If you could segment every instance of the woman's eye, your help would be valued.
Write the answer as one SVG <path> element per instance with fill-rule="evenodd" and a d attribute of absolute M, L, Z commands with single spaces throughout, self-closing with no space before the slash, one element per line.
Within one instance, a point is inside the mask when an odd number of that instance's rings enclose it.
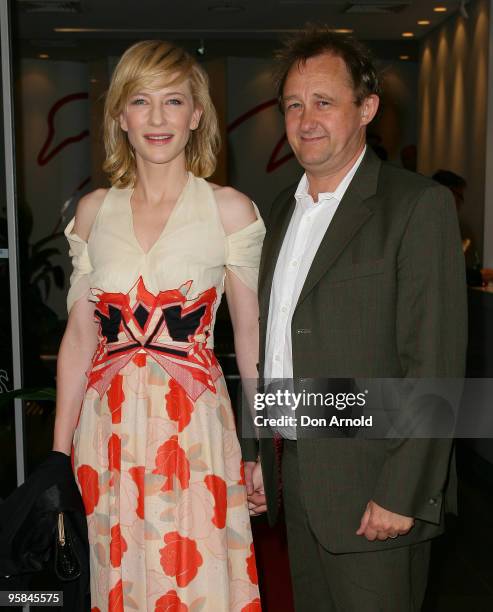
<path fill-rule="evenodd" d="M 167 104 L 176 105 L 180 105 L 182 104 L 182 100 L 173 98 L 175 99 L 169 99 L 167 100 Z"/>
<path fill-rule="evenodd" d="M 137 99 L 133 99 L 131 102 L 132 105 L 140 105 L 145 103 L 146 101 L 142 98 L 135 98 Z"/>

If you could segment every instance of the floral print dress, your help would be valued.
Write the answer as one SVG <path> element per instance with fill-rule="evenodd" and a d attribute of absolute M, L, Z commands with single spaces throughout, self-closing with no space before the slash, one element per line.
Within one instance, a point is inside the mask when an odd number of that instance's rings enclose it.
<path fill-rule="evenodd" d="M 239 443 L 225 381 L 213 351 L 214 318 L 222 295 L 226 267 L 255 290 L 261 245 L 265 231 L 261 218 L 231 236 L 224 235 L 212 189 L 206 181 L 191 175 L 159 239 L 146 254 L 135 237 L 130 201 L 132 189 L 110 189 L 99 211 L 87 243 L 73 233 L 73 220 L 66 228 L 74 268 L 68 299 L 68 309 L 78 298 L 95 301 L 95 316 L 99 326 L 99 342 L 88 376 L 88 383 L 73 443 L 73 467 L 87 515 L 90 549 L 92 612 L 148 611 L 157 612 L 256 612 L 260 610 L 256 570 Z"/>

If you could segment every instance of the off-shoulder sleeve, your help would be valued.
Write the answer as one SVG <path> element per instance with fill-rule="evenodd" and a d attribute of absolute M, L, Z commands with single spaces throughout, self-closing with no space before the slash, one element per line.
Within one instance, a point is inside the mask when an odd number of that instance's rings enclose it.
<path fill-rule="evenodd" d="M 265 227 L 257 207 L 254 205 L 257 216 L 257 220 L 238 231 L 228 235 L 226 238 L 226 267 L 236 275 L 250 288 L 256 292 L 257 290 L 258 274 L 262 244 L 265 234 Z"/>
<path fill-rule="evenodd" d="M 93 269 L 90 261 L 87 242 L 73 232 L 75 218 L 73 218 L 66 227 L 64 233 L 69 243 L 69 255 L 72 259 L 73 271 L 70 278 L 70 286 L 67 297 L 67 310 L 69 312 L 76 301 L 85 296 L 89 296 L 90 290 L 90 275 Z"/>

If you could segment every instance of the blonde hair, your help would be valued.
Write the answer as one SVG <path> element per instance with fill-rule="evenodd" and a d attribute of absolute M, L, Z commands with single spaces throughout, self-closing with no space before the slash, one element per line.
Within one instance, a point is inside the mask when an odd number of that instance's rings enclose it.
<path fill-rule="evenodd" d="M 186 167 L 196 176 L 206 178 L 213 174 L 216 166 L 216 159 L 220 146 L 220 136 L 216 112 L 209 94 L 209 79 L 204 69 L 184 50 L 169 42 L 149 40 L 137 43 L 126 50 L 115 68 L 106 97 L 104 111 L 104 139 L 106 158 L 102 168 L 108 174 L 111 185 L 122 188 L 134 185 L 136 178 L 136 164 L 133 149 L 128 140 L 126 132 L 121 128 L 119 118 L 130 96 L 140 89 L 161 86 L 166 86 L 188 79 L 195 107 L 201 108 L 202 113 L 198 127 L 192 131 L 185 149 Z"/>

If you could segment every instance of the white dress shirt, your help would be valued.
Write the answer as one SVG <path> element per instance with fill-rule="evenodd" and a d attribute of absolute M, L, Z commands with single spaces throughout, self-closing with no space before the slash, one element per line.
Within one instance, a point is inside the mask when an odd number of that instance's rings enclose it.
<path fill-rule="evenodd" d="M 293 379 L 291 327 L 292 318 L 303 286 L 316 253 L 335 213 L 366 152 L 366 145 L 361 154 L 333 193 L 319 193 L 316 204 L 308 192 L 309 184 L 305 173 L 302 177 L 295 193 L 296 204 L 276 264 L 271 291 L 267 329 L 264 374 L 267 384 L 273 379 Z M 284 431 L 279 427 L 280 433 L 285 437 L 294 438 L 296 434 L 292 431 Z"/>

